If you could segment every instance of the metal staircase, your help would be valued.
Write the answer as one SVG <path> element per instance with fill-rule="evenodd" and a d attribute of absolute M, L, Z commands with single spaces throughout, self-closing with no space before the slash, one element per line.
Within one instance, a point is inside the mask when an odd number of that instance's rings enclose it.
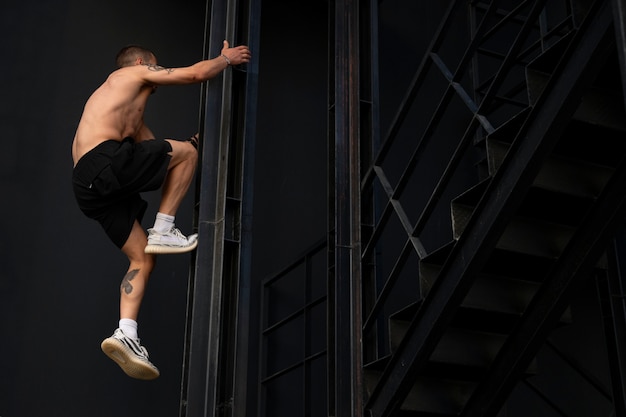
<path fill-rule="evenodd" d="M 624 21 L 622 0 L 451 0 L 387 127 L 380 107 L 385 59 L 379 56 L 379 15 L 400 2 L 341 0 L 330 4 L 330 62 L 334 65 L 329 82 L 329 233 L 326 240 L 263 284 L 262 311 L 259 415 L 469 417 L 626 416 L 626 292 L 620 276 L 622 245 L 613 240 L 626 219 L 626 115 L 624 107 L 624 37 L 612 22 Z M 601 379 L 567 354 L 559 343 L 562 330 L 581 328 L 575 313 L 582 292 L 599 303 L 597 326 L 608 364 Z M 557 399 L 535 382 L 545 374 L 556 380 L 563 367 L 585 380 L 585 397 L 563 391 Z M 540 411 L 517 393 L 525 387 L 543 404 Z M 276 318 L 277 296 L 289 299 L 289 308 Z M 327 288 L 318 287 L 327 274 Z M 583 340 L 589 336 L 581 332 L 574 336 Z M 301 334 L 300 345 L 291 339 Z"/>
<path fill-rule="evenodd" d="M 610 1 L 535 0 L 531 1 L 453 1 L 442 24 L 414 78 L 400 110 L 362 182 L 362 218 L 373 220 L 363 226 L 363 355 L 365 378 L 365 414 L 372 416 L 498 416 L 515 386 L 524 378 L 544 371 L 534 359 L 554 329 L 572 322 L 568 307 L 581 284 L 608 269 L 605 252 L 626 215 L 626 119 Z M 463 46 L 449 36 L 461 21 L 471 28 Z M 434 161 L 443 161 L 444 171 L 428 172 Z M 439 221 L 446 209 L 450 214 L 449 224 Z M 425 95 L 434 107 L 418 102 Z M 398 168 L 398 159 L 406 161 Z"/>

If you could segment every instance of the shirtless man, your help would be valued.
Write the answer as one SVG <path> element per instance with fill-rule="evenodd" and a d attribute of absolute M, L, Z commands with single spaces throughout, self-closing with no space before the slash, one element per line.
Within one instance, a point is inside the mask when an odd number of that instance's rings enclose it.
<path fill-rule="evenodd" d="M 174 226 L 175 214 L 193 179 L 197 162 L 197 134 L 185 141 L 169 139 L 156 139 L 144 122 L 143 115 L 147 100 L 158 86 L 200 83 L 216 76 L 229 66 L 249 62 L 251 55 L 247 46 L 230 47 L 225 40 L 219 57 L 198 62 L 188 67 L 166 68 L 158 65 L 155 55 L 147 49 L 134 45 L 123 48 L 116 57 L 117 68 L 91 96 L 86 103 L 72 145 L 72 154 L 74 166 L 72 182 L 76 199 L 80 208 L 85 215 L 99 222 L 110 239 L 129 258 L 129 267 L 120 285 L 120 313 L 119 328 L 101 344 L 102 351 L 118 364 L 127 375 L 140 379 L 153 379 L 159 376 L 159 370 L 150 362 L 147 351 L 140 343 L 137 332 L 137 317 L 148 280 L 155 263 L 155 254 L 181 253 L 193 250 L 197 244 L 197 233 L 186 237 Z M 148 238 L 140 223 L 148 205 L 140 196 L 141 192 L 159 189 L 163 192 L 153 228 L 148 229 Z"/>

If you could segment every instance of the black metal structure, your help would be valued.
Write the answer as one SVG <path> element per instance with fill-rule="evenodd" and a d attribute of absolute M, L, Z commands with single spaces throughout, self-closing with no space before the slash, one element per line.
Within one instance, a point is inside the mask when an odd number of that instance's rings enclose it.
<path fill-rule="evenodd" d="M 232 416 L 244 416 L 247 381 L 246 342 L 248 334 L 248 310 L 239 307 L 250 297 L 249 270 L 250 233 L 248 233 L 252 192 L 250 177 L 253 169 L 251 154 L 254 150 L 255 108 L 257 69 L 254 61 L 248 65 L 231 68 L 202 87 L 200 132 L 202 138 L 200 167 L 196 192 L 196 227 L 201 243 L 193 259 L 188 302 L 188 317 L 180 408 L 180 417 L 225 415 Z M 233 0 L 207 1 L 205 39 L 205 59 L 219 55 L 224 37 L 233 45 L 245 44 L 254 49 L 258 42 L 258 29 L 260 2 L 254 0 L 247 2 Z M 234 400 L 244 398 L 236 405 Z"/>
<path fill-rule="evenodd" d="M 626 214 L 626 146 L 624 5 L 618 0 L 450 0 L 437 18 L 441 21 L 399 102 L 388 123 L 384 123 L 381 108 L 385 63 L 380 57 L 380 16 L 395 6 L 383 1 L 336 0 L 329 3 L 328 92 L 328 236 L 275 275 L 264 278 L 259 295 L 251 292 L 249 251 L 255 245 L 245 220 L 253 211 L 246 203 L 252 194 L 249 165 L 254 147 L 255 69 L 239 70 L 207 87 L 203 120 L 204 143 L 214 144 L 203 156 L 198 211 L 198 229 L 202 243 L 195 258 L 181 416 L 245 415 L 244 403 L 255 402 L 258 415 L 338 416 L 543 416 L 626 415 L 623 350 L 626 334 L 622 271 L 623 243 L 619 238 Z M 222 31 L 243 39 L 246 25 L 252 45 L 261 4 L 230 1 L 210 3 L 212 46 Z M 586 338 L 578 311 L 591 297 L 598 303 L 596 324 L 605 329 L 599 341 L 609 365 L 588 364 L 577 359 L 561 339 L 563 329 L 572 329 L 573 339 Z M 587 398 L 551 393 L 549 387 L 560 372 L 571 372 L 594 394 Z M 245 349 L 252 334 L 245 305 L 250 297 L 258 297 L 262 306 L 259 353 Z M 246 380 L 246 371 L 259 354 L 259 380 Z M 280 407 L 281 402 L 297 403 L 298 407 Z M 584 293 L 591 282 L 594 294 Z M 328 278 L 322 289 L 319 277 Z"/>
<path fill-rule="evenodd" d="M 360 150 L 360 80 L 358 65 L 360 56 L 359 33 L 359 2 L 355 0 L 336 0 L 330 13 L 334 16 L 334 35 L 330 50 L 334 47 L 334 84 L 333 92 L 328 95 L 334 98 L 330 104 L 332 119 L 330 123 L 334 147 L 334 173 L 328 176 L 332 183 L 328 189 L 334 189 L 331 207 L 331 218 L 334 224 L 331 231 L 334 259 L 328 259 L 332 270 L 329 287 L 332 295 L 331 312 L 333 334 L 328 337 L 333 343 L 333 356 L 329 415 L 344 417 L 361 416 L 363 376 L 360 344 L 362 325 L 360 244 Z"/>
<path fill-rule="evenodd" d="M 623 106 L 614 107 L 615 95 L 605 84 L 607 71 L 618 74 L 611 2 L 507 1 L 479 2 L 453 1 L 440 29 L 415 76 L 406 99 L 364 181 L 364 194 L 379 186 L 389 197 L 368 241 L 364 241 L 363 262 L 374 263 L 374 249 L 389 247 L 381 238 L 396 219 L 405 233 L 403 248 L 390 258 L 393 266 L 388 273 L 370 281 L 383 280 L 385 285 L 369 311 L 364 332 L 380 332 L 380 315 L 385 315 L 385 305 L 398 300 L 393 294 L 402 277 L 419 276 L 420 285 L 411 304 L 389 320 L 402 321 L 401 337 L 382 356 L 378 345 L 363 346 L 373 372 L 366 407 L 371 416 L 389 416 L 411 411 L 415 415 L 497 416 L 518 382 L 527 376 L 540 349 L 562 319 L 581 281 L 592 279 L 599 259 L 624 220 L 624 149 L 618 138 L 624 127 Z M 384 164 L 395 160 L 389 157 L 428 77 L 440 86 L 439 101 L 431 94 L 428 99 L 436 103 L 402 173 L 394 180 Z M 443 150 L 443 141 L 451 142 L 449 158 L 421 210 L 409 209 L 411 198 L 408 187 L 422 163 Z M 438 248 L 439 242 L 425 230 L 444 206 L 452 207 L 452 240 Z M 458 16 L 467 13 L 470 30 L 464 48 L 446 42 L 459 26 Z M 599 129 L 586 134 L 607 139 L 594 147 L 592 158 L 589 143 L 579 143 L 578 129 Z M 461 126 L 456 134 L 445 126 L 451 114 Z M 617 124 L 608 121 L 615 110 Z M 599 181 L 592 190 L 589 181 Z M 613 387 L 619 395 L 622 384 Z"/>

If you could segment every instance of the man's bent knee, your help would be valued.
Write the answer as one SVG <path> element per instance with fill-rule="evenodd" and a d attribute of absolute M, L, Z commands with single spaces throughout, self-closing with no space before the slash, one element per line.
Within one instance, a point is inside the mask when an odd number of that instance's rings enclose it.
<path fill-rule="evenodd" d="M 187 141 L 190 142 L 193 147 L 197 150 L 198 150 L 199 144 L 199 135 L 197 132 L 196 134 L 190 137 Z"/>
<path fill-rule="evenodd" d="M 181 141 L 177 140 L 167 139 L 167 141 L 171 143 L 172 149 L 171 153 L 172 158 L 170 162 L 170 166 L 174 166 L 184 161 L 187 161 L 191 163 L 197 163 L 198 157 L 198 151 L 196 147 L 194 147 L 190 141 Z"/>

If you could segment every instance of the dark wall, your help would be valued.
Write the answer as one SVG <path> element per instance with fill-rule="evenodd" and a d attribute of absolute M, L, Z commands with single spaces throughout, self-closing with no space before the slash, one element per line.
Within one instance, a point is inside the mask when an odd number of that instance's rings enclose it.
<path fill-rule="evenodd" d="M 327 50 L 328 46 L 327 2 L 307 2 L 295 7 L 285 8 L 284 3 L 276 0 L 264 0 L 262 4 L 259 61 L 259 92 L 255 168 L 253 229 L 255 274 L 262 278 L 283 268 L 325 235 L 327 231 L 327 176 L 328 96 L 327 92 L 328 74 Z"/>
<path fill-rule="evenodd" d="M 308 402 L 303 400 L 304 384 L 314 384 L 315 391 L 325 397 L 326 384 L 324 362 L 319 367 L 318 380 L 293 377 L 299 375 L 300 367 L 268 383 L 261 381 L 276 369 L 265 364 L 303 363 L 308 352 L 303 347 L 305 327 L 301 321 L 294 327 L 286 326 L 290 334 L 275 332 L 273 337 L 259 334 L 259 327 L 264 313 L 276 320 L 292 313 L 304 304 L 305 280 L 289 280 L 287 287 L 270 290 L 261 287 L 262 282 L 290 265 L 327 234 L 327 162 L 329 106 L 327 89 L 328 79 L 328 2 L 302 2 L 296 7 L 284 7 L 287 3 L 277 0 L 262 0 L 260 50 L 256 51 L 259 65 L 259 91 L 254 166 L 254 212 L 252 222 L 252 293 L 259 295 L 251 297 L 249 350 L 251 354 L 248 378 L 249 383 L 248 416 L 307 415 L 322 415 L 315 410 L 325 411 L 325 402 L 309 393 Z M 326 288 L 326 268 L 321 268 L 309 279 L 317 281 L 312 287 Z M 316 340 L 319 345 L 325 346 L 324 329 Z M 325 326 L 324 316 L 319 317 L 318 328 Z M 276 389 L 276 385 L 288 388 L 286 393 Z M 261 311 L 261 299 L 264 295 L 265 312 Z M 260 348 L 262 357 L 256 356 Z"/>
<path fill-rule="evenodd" d="M 3 336 L 0 351 L 0 417 L 64 416 L 169 416 L 178 415 L 189 255 L 161 257 L 151 281 L 139 321 L 141 338 L 163 375 L 153 382 L 131 380 L 100 351 L 99 343 L 117 327 L 119 284 L 128 262 L 109 241 L 96 223 L 84 217 L 75 204 L 70 185 L 72 163 L 70 155 L 71 140 L 85 100 L 113 68 L 116 50 L 128 43 L 140 43 L 154 50 L 161 65 L 180 66 L 191 64 L 202 58 L 205 0 L 184 0 L 171 3 L 140 0 L 131 2 L 113 1 L 102 2 L 29 0 L 2 4 L 0 11 L 0 78 L 2 85 L 0 116 L 3 134 L 2 143 L 0 226 L 3 237 L 0 244 L 0 330 Z M 161 88 L 148 105 L 146 121 L 158 137 L 187 137 L 198 130 L 199 86 Z M 183 231 L 190 232 L 192 212 L 189 197 L 179 212 L 177 223 Z M 150 204 L 143 226 L 151 226 L 159 195 L 155 192 L 145 196 Z"/>

